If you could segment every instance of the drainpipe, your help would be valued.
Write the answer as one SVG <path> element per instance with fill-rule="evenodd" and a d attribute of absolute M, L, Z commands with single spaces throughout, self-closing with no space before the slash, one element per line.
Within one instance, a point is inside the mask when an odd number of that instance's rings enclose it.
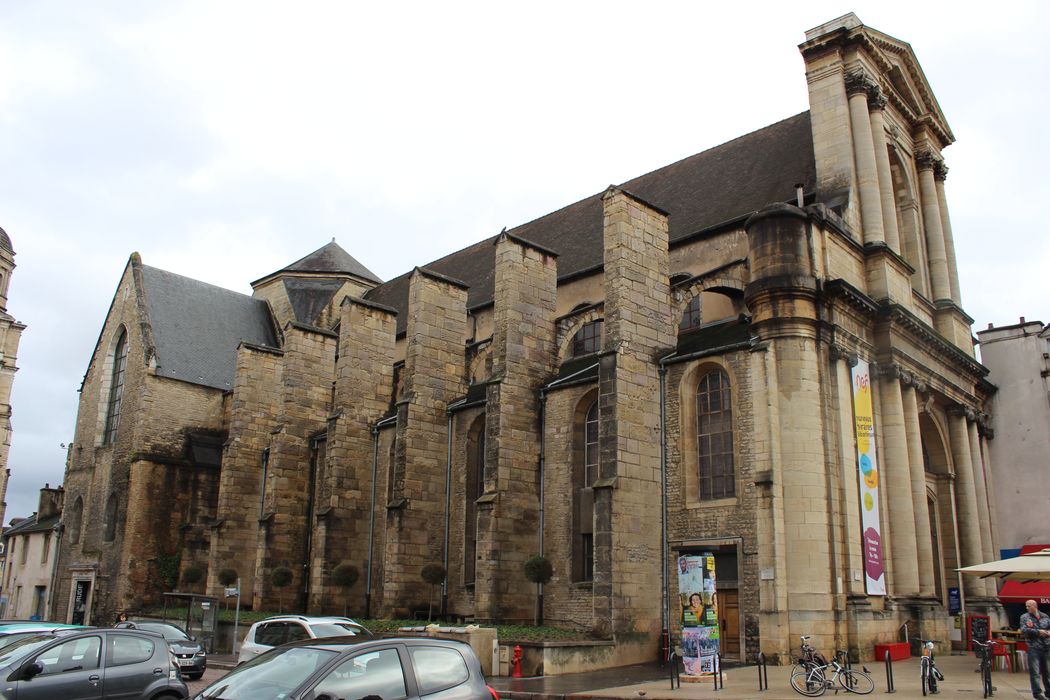
<path fill-rule="evenodd" d="M 369 528 L 366 573 L 365 614 L 366 618 L 371 618 L 371 605 L 373 561 L 375 516 L 376 506 L 376 481 L 377 473 L 379 428 L 385 421 L 378 421 L 371 429 L 373 445 L 373 453 L 371 475 L 371 495 L 369 515 Z"/>
<path fill-rule="evenodd" d="M 538 547 L 539 556 L 545 556 L 545 426 L 546 388 L 541 387 L 539 394 L 539 453 L 538 466 L 539 488 L 539 524 Z M 543 625 L 544 595 L 544 584 L 540 583 L 537 587 L 538 592 L 536 620 Z"/>
<path fill-rule="evenodd" d="M 444 514 L 443 559 L 443 566 L 445 574 L 442 584 L 442 592 L 441 611 L 442 617 L 446 617 L 448 609 L 448 584 L 450 517 L 452 458 L 452 446 L 453 414 L 455 409 L 466 402 L 465 398 L 448 406 L 446 411 L 447 417 L 447 443 L 446 480 Z"/>
<path fill-rule="evenodd" d="M 665 634 L 669 634 L 669 626 L 670 614 L 669 610 L 668 551 L 667 475 L 666 424 L 666 378 L 667 368 L 664 361 L 674 355 L 673 354 L 661 359 L 658 366 L 659 383 L 660 437 L 661 489 L 661 585 L 662 607 L 662 628 Z"/>

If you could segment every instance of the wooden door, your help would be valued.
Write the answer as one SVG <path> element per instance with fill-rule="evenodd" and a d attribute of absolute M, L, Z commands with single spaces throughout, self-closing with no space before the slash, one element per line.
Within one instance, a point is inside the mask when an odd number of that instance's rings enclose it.
<path fill-rule="evenodd" d="M 728 658 L 740 658 L 740 617 L 738 593 L 736 589 L 717 590 L 716 597 L 720 631 L 720 646 L 723 657 Z"/>

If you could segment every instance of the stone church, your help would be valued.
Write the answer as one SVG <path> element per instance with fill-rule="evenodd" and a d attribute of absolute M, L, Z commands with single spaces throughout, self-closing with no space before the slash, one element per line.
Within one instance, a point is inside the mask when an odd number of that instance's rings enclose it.
<path fill-rule="evenodd" d="M 105 624 L 117 610 L 151 604 L 165 587 L 218 595 L 220 570 L 233 569 L 241 578 L 246 605 L 274 611 L 282 599 L 301 611 L 340 613 L 347 594 L 353 616 L 408 616 L 426 606 L 430 592 L 419 571 L 432 563 L 448 570 L 439 603 L 448 616 L 476 621 L 531 622 L 539 604 L 546 623 L 591 630 L 616 642 L 605 664 L 654 659 L 661 630 L 681 627 L 675 560 L 685 554 L 714 554 L 723 653 L 730 658 L 759 652 L 784 660 L 802 633 L 870 659 L 875 642 L 895 641 L 904 622 L 914 634 L 945 640 L 950 637 L 949 589 L 961 586 L 964 610 L 999 614 L 993 582 L 958 579 L 956 567 L 991 559 L 997 550 L 983 408 L 993 389 L 974 356 L 969 316 L 962 309 L 941 152 L 955 139 L 910 46 L 847 15 L 809 31 L 802 46 L 810 110 L 606 190 L 384 282 L 334 242 L 254 282 L 249 297 L 148 266 L 132 253 L 85 375 L 65 484 L 67 495 L 54 617 Z M 523 563 L 537 553 L 554 563 L 554 576 L 541 592 L 523 576 Z M 345 591 L 333 582 L 332 569 L 346 561 L 357 567 L 361 579 Z M 275 589 L 272 571 L 290 568 L 293 584 Z M 191 568 L 204 574 L 195 584 L 177 576 Z"/>

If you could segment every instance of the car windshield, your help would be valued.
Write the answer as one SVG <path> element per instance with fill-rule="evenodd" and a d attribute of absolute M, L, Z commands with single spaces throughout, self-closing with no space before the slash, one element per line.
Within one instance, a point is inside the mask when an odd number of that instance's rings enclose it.
<path fill-rule="evenodd" d="M 0 667 L 8 666 L 16 662 L 22 658 L 56 639 L 56 635 L 50 634 L 41 634 L 21 639 L 7 646 L 0 650 Z"/>
<path fill-rule="evenodd" d="M 135 627 L 142 630 L 158 633 L 162 635 L 166 641 L 183 641 L 189 639 L 188 635 L 181 629 L 177 626 L 166 623 L 141 622 L 136 622 Z"/>
<path fill-rule="evenodd" d="M 279 700 L 285 698 L 315 671 L 337 655 L 335 651 L 306 647 L 285 647 L 274 649 L 237 668 L 196 695 L 194 699 L 223 700 Z"/>
<path fill-rule="evenodd" d="M 352 623 L 334 622 L 327 622 L 325 623 L 316 623 L 310 625 L 315 637 L 353 636 L 360 635 L 370 636 L 370 632 L 366 628 Z"/>

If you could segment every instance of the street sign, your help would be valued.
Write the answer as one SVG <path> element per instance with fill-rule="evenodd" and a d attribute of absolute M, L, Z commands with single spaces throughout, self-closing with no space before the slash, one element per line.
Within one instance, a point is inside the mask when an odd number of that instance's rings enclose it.
<path fill-rule="evenodd" d="M 235 587 L 224 588 L 224 593 L 225 597 L 235 597 L 239 596 L 239 589 Z"/>

